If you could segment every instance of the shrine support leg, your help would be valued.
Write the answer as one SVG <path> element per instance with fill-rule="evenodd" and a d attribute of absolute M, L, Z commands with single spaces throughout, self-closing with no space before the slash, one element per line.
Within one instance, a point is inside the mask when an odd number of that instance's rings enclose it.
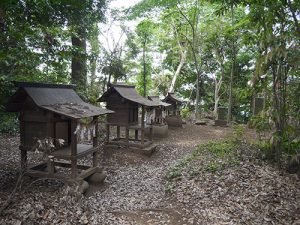
<path fill-rule="evenodd" d="M 77 133 L 75 132 L 77 127 L 77 122 L 76 120 L 72 120 L 71 123 L 71 176 L 74 177 L 72 178 L 77 177 L 78 173 L 77 162 Z"/>
<path fill-rule="evenodd" d="M 27 167 L 27 150 L 21 150 L 21 170 L 24 171 Z"/>
<path fill-rule="evenodd" d="M 153 139 L 153 127 L 151 125 L 150 130 L 150 137 L 149 138 L 151 142 Z"/>
<path fill-rule="evenodd" d="M 141 129 L 141 144 L 144 145 L 145 134 L 144 131 L 145 123 L 144 125 L 145 112 L 145 108 L 146 107 L 142 106 L 142 114 Z"/>
<path fill-rule="evenodd" d="M 55 172 L 53 160 L 52 159 L 48 159 L 47 164 L 48 173 L 53 174 Z"/>
<path fill-rule="evenodd" d="M 110 128 L 110 127 L 107 123 L 106 128 L 106 141 L 108 144 L 109 140 Z"/>
<path fill-rule="evenodd" d="M 99 132 L 98 129 L 98 116 L 94 116 L 93 118 L 95 125 L 95 136 L 93 138 L 93 147 L 97 147 L 98 145 Z M 97 150 L 97 151 L 93 153 L 93 167 L 97 167 L 98 166 L 99 156 L 99 150 Z"/>
<path fill-rule="evenodd" d="M 126 134 L 125 139 L 127 140 L 125 140 L 128 147 L 129 145 L 129 129 L 130 128 L 126 127 Z"/>
<path fill-rule="evenodd" d="M 120 126 L 117 126 L 117 137 L 119 140 L 120 136 Z"/>
<path fill-rule="evenodd" d="M 77 159 L 76 157 L 72 157 L 71 160 L 71 175 L 73 178 L 77 177 L 78 173 L 77 163 Z"/>

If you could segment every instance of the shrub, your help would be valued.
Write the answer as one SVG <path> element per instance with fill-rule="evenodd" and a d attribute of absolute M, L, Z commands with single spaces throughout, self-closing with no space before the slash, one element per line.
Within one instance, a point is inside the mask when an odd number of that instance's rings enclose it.
<path fill-rule="evenodd" d="M 17 118 L 17 114 L 13 113 L 9 113 L 9 114 L 4 112 L 0 112 L 0 133 L 17 134 L 19 131 L 19 123 Z"/>
<path fill-rule="evenodd" d="M 185 107 L 181 109 L 181 114 L 183 118 L 187 118 L 191 116 L 191 110 L 187 107 Z"/>

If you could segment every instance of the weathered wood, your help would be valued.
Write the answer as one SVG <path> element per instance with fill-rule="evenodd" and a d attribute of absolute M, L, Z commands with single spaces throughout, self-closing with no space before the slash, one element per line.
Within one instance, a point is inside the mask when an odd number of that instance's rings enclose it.
<path fill-rule="evenodd" d="M 77 176 L 78 171 L 77 170 L 77 156 L 76 158 L 77 152 L 77 135 L 76 130 L 77 126 L 77 122 L 76 120 L 72 120 L 71 123 L 71 175 L 73 178 Z"/>
<path fill-rule="evenodd" d="M 58 121 L 60 122 L 56 122 L 54 126 L 55 126 L 55 136 L 54 136 L 56 140 L 61 139 L 65 140 L 63 145 L 56 144 L 56 149 L 62 148 L 68 146 L 70 143 L 69 126 L 69 121 Z"/>
<path fill-rule="evenodd" d="M 98 145 L 99 132 L 98 127 L 98 116 L 94 116 L 93 119 L 93 120 L 95 124 L 95 136 L 93 138 L 93 146 L 95 149 Z M 98 150 L 94 152 L 93 153 L 93 165 L 94 167 L 98 166 L 99 156 L 99 152 Z"/>
<path fill-rule="evenodd" d="M 155 107 L 159 106 L 155 102 L 145 98 L 139 95 L 134 88 L 134 86 L 123 85 L 119 84 L 112 84 L 109 88 L 109 90 L 102 95 L 99 99 L 99 101 L 108 103 L 105 105 L 109 109 L 115 111 L 114 115 L 109 113 L 106 126 L 117 126 L 117 131 L 116 138 L 113 140 L 106 139 L 106 145 L 114 144 L 119 147 L 125 145 L 127 147 L 135 145 L 143 148 L 144 144 L 149 144 L 145 138 L 145 107 Z M 129 137 L 129 130 L 134 130 L 134 142 L 140 142 L 139 144 L 135 143 L 131 143 Z M 138 113 L 139 107 L 142 107 L 142 121 L 140 126 Z M 125 128 L 125 138 L 122 139 L 120 133 L 120 128 Z"/>
<path fill-rule="evenodd" d="M 106 142 L 109 142 L 110 129 L 110 125 L 108 124 L 106 124 Z"/>
<path fill-rule="evenodd" d="M 69 85 L 61 85 L 23 82 L 18 84 L 19 88 L 8 104 L 7 110 L 13 112 L 19 112 L 20 130 L 20 160 L 21 168 L 29 172 L 31 176 L 50 178 L 55 178 L 74 181 L 78 176 L 78 170 L 88 170 L 91 166 L 81 165 L 77 164 L 78 159 L 87 155 L 93 155 L 93 164 L 96 168 L 99 162 L 98 131 L 98 115 L 103 114 L 104 110 L 84 102 L 74 93 L 73 87 Z M 47 156 L 47 161 L 28 169 L 27 164 L 27 151 L 34 151 L 37 139 L 43 141 L 50 138 L 54 143 L 55 149 Z M 96 131 L 93 140 L 93 145 L 77 144 L 77 125 L 80 118 L 92 117 L 94 122 L 96 122 Z M 55 170 L 56 166 L 71 168 L 71 178 L 64 174 L 60 174 Z M 62 145 L 56 140 L 63 138 L 66 142 Z M 57 159 L 65 159 L 70 162 L 56 162 Z"/>
<path fill-rule="evenodd" d="M 125 134 L 125 138 L 127 146 L 129 145 L 129 129 L 130 128 L 126 127 Z"/>
<path fill-rule="evenodd" d="M 71 168 L 71 166 L 70 162 L 64 161 L 58 161 L 60 162 L 55 161 L 54 164 L 54 166 L 57 166 L 67 168 Z M 85 165 L 77 164 L 77 168 L 81 170 L 85 170 L 91 168 L 90 166 Z"/>
<path fill-rule="evenodd" d="M 30 121 L 37 122 L 48 122 L 47 114 L 45 117 L 45 113 L 44 115 L 43 111 L 33 112 L 35 111 L 30 111 L 30 113 L 28 113 L 22 112 L 19 117 L 20 122 L 21 121 L 25 121 L 30 122 Z M 51 112 L 47 112 L 48 115 Z"/>
<path fill-rule="evenodd" d="M 32 170 L 42 170 L 42 171 L 46 169 L 47 167 L 47 162 L 43 162 L 30 168 Z"/>
<path fill-rule="evenodd" d="M 47 124 L 46 122 L 47 129 L 46 127 L 47 131 L 46 131 L 47 133 L 47 137 L 55 137 L 54 128 L 54 123 L 51 122 L 51 121 L 53 117 L 53 113 L 51 112 L 47 112 L 46 114 L 46 118 Z"/>
<path fill-rule="evenodd" d="M 27 168 L 27 150 L 21 150 L 21 169 L 24 170 Z"/>
<path fill-rule="evenodd" d="M 99 156 L 98 150 L 97 152 L 94 152 L 93 155 L 93 165 L 94 167 L 98 166 Z"/>
<path fill-rule="evenodd" d="M 120 138 L 120 126 L 117 126 L 117 138 Z"/>
<path fill-rule="evenodd" d="M 146 140 L 145 138 L 144 144 L 138 143 L 142 141 L 141 140 L 129 139 L 129 140 L 127 143 L 126 139 L 122 139 L 117 141 L 112 140 L 111 139 L 109 143 L 106 144 L 111 145 L 131 147 L 138 147 L 143 148 L 148 146 L 152 144 L 153 142 L 154 141 Z M 132 141 L 132 142 L 128 142 L 130 141 Z"/>
<path fill-rule="evenodd" d="M 93 147 L 92 145 L 82 144 L 77 144 L 77 153 L 75 156 L 79 159 L 86 156 L 98 151 L 99 149 L 99 147 Z M 59 159 L 70 160 L 72 156 L 71 151 L 71 146 L 66 146 L 68 147 L 62 148 L 51 153 L 56 159 Z"/>
<path fill-rule="evenodd" d="M 144 125 L 145 115 L 145 108 L 146 107 L 142 106 L 142 114 L 141 129 L 142 127 L 141 132 L 141 144 L 144 145 L 145 134 L 144 130 L 145 124 Z"/>
<path fill-rule="evenodd" d="M 153 127 L 151 125 L 149 129 L 150 129 L 150 137 L 149 138 L 151 142 L 153 139 Z"/>
<path fill-rule="evenodd" d="M 66 177 L 65 174 L 59 174 L 55 173 L 51 174 L 50 173 L 46 171 L 42 171 L 29 169 L 27 171 L 26 169 L 26 174 L 28 174 L 28 175 L 33 177 L 48 178 L 52 178 L 64 181 L 64 182 L 68 182 L 69 180 L 70 179 Z"/>
<path fill-rule="evenodd" d="M 79 178 L 85 179 L 86 178 L 97 172 L 102 172 L 102 170 L 100 168 L 96 167 L 92 167 L 88 169 L 84 171 L 83 171 L 79 174 Z"/>
<path fill-rule="evenodd" d="M 20 146 L 25 146 L 25 123 L 24 121 L 20 121 L 19 128 L 20 126 Z"/>
<path fill-rule="evenodd" d="M 47 162 L 47 169 L 50 174 L 54 174 L 55 170 L 53 159 L 49 158 Z"/>

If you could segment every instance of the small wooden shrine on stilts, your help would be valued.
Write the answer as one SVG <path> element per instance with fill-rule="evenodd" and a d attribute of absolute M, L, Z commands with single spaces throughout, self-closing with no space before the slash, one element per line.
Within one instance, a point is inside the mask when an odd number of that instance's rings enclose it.
<path fill-rule="evenodd" d="M 169 127 L 182 127 L 183 123 L 182 117 L 181 117 L 180 113 L 180 109 L 183 102 L 177 97 L 176 97 L 174 93 L 170 93 L 170 91 L 165 98 L 164 97 L 163 102 L 170 104 L 167 108 L 166 123 L 167 123 Z"/>
<path fill-rule="evenodd" d="M 156 138 L 163 138 L 168 136 L 168 125 L 166 122 L 166 115 L 167 109 L 165 108 L 170 106 L 170 104 L 165 102 L 164 102 L 160 100 L 159 96 L 148 96 L 148 99 L 152 101 L 159 106 L 153 107 L 147 107 L 146 112 L 147 110 L 146 123 L 148 125 L 152 125 L 153 129 L 153 137 Z M 146 134 L 149 135 L 148 130 L 146 130 Z"/>
<path fill-rule="evenodd" d="M 7 105 L 7 112 L 19 112 L 20 132 L 20 144 L 19 148 L 21 152 L 21 166 L 27 175 L 46 178 L 57 178 L 69 182 L 75 181 L 79 182 L 94 180 L 95 176 L 99 178 L 98 183 L 105 179 L 106 173 L 99 165 L 98 124 L 98 116 L 113 112 L 84 102 L 77 94 L 74 89 L 75 85 L 66 85 L 22 82 L 16 82 L 17 89 L 16 93 L 12 96 Z M 91 144 L 81 144 L 76 140 L 81 118 L 92 118 L 92 123 L 94 127 L 94 132 L 93 139 Z M 46 154 L 45 161 L 37 165 L 30 167 L 28 166 L 27 151 L 34 151 L 43 143 L 44 149 L 40 149 Z M 88 155 L 92 155 L 92 166 L 78 164 L 78 160 Z M 61 167 L 70 169 L 70 175 L 68 170 L 59 171 Z"/>
<path fill-rule="evenodd" d="M 145 107 L 157 107 L 158 105 L 152 101 L 139 95 L 136 91 L 134 86 L 122 84 L 111 84 L 109 88 L 97 101 L 106 102 L 106 108 L 115 112 L 114 114 L 108 114 L 106 128 L 106 149 L 114 148 L 127 148 L 133 151 L 149 155 L 155 150 L 155 146 L 153 142 L 153 134 L 152 125 L 145 125 Z M 145 130 L 149 128 L 149 140 L 145 136 Z M 141 120 L 139 123 L 139 109 L 141 109 Z M 112 135 L 114 127 L 116 131 L 116 135 Z M 134 132 L 132 135 L 130 131 Z"/>

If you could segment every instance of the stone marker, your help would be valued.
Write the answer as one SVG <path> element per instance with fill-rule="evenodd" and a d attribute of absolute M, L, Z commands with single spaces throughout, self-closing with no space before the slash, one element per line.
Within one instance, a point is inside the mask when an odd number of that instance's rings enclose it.
<path fill-rule="evenodd" d="M 265 98 L 263 97 L 257 97 L 254 99 L 253 110 L 253 115 L 257 115 L 264 110 L 265 104 Z"/>

